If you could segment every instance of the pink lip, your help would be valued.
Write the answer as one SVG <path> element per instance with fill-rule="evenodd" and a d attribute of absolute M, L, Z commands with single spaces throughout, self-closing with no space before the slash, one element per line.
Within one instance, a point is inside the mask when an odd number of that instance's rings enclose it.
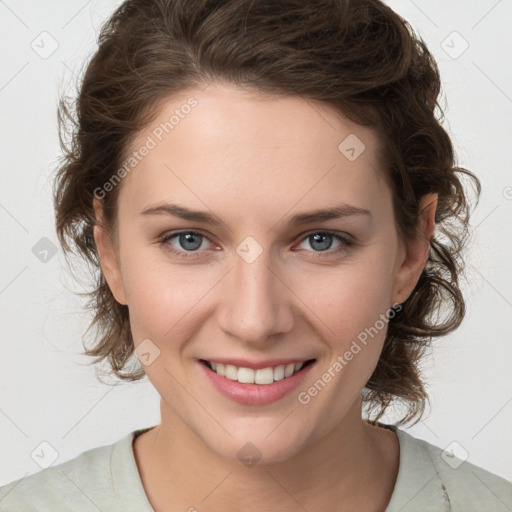
<path fill-rule="evenodd" d="M 245 359 L 238 358 L 234 359 L 226 358 L 216 358 L 214 359 L 204 359 L 210 362 L 233 365 L 239 368 L 240 367 L 250 368 L 254 370 L 270 367 L 274 368 L 281 365 L 287 365 L 291 363 L 297 363 L 301 362 L 305 363 L 308 359 L 309 360 L 314 358 L 299 359 L 295 358 L 295 359 L 290 358 L 284 359 L 271 359 L 260 361 L 255 362 Z"/>
<path fill-rule="evenodd" d="M 198 361 L 198 363 L 205 375 L 213 386 L 224 396 L 238 403 L 249 405 L 263 405 L 272 403 L 282 398 L 297 388 L 307 375 L 316 362 L 311 363 L 298 372 L 289 377 L 268 385 L 248 384 L 240 383 L 221 376 L 208 368 L 205 364 Z M 273 366 L 266 361 L 264 367 Z"/>

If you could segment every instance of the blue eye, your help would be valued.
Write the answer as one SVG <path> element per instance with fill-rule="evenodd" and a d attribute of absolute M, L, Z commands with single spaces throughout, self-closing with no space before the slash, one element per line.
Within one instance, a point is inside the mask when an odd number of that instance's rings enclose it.
<path fill-rule="evenodd" d="M 173 232 L 163 235 L 158 242 L 174 255 L 180 258 L 187 259 L 201 257 L 204 250 L 208 248 L 209 239 L 204 235 L 196 231 L 182 231 L 178 232 Z M 301 240 L 301 244 L 308 242 L 312 248 L 313 257 L 326 257 L 343 251 L 355 243 L 351 239 L 337 232 L 325 231 L 314 231 L 306 234 Z M 337 240 L 339 244 L 336 248 L 332 249 L 333 240 Z M 177 246 L 170 241 L 177 239 Z M 206 247 L 203 246 L 205 241 L 207 241 Z"/>
<path fill-rule="evenodd" d="M 317 249 L 313 252 L 323 252 L 331 249 L 332 245 L 333 239 L 337 239 L 340 243 L 340 245 L 345 246 L 350 245 L 351 242 L 346 238 L 338 234 L 333 233 L 329 232 L 317 232 L 306 235 L 302 242 L 308 241 L 313 249 Z"/>
<path fill-rule="evenodd" d="M 196 254 L 201 247 L 203 242 L 206 238 L 205 235 L 195 231 L 184 231 L 176 233 L 170 233 L 164 236 L 159 240 L 162 245 L 166 244 L 166 248 L 176 255 L 183 258 L 194 258 L 200 256 L 200 254 Z M 177 237 L 178 242 L 182 249 L 176 247 L 169 242 Z"/>

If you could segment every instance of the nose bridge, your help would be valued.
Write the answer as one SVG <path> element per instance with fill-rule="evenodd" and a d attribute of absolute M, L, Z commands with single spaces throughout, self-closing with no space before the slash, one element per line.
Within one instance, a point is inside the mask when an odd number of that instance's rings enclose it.
<path fill-rule="evenodd" d="M 234 269 L 229 273 L 222 296 L 223 308 L 222 323 L 221 327 L 227 332 L 248 343 L 263 343 L 273 334 L 286 332 L 290 330 L 292 325 L 292 317 L 287 289 L 281 281 L 278 270 L 273 263 L 270 253 L 257 244 L 252 238 L 239 244 L 233 258 Z"/>

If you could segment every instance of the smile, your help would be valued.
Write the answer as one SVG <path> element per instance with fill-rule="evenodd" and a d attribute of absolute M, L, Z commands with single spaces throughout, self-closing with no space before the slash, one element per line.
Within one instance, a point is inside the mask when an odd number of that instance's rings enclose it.
<path fill-rule="evenodd" d="M 306 361 L 279 365 L 275 367 L 267 367 L 258 369 L 254 369 L 246 367 L 239 367 L 229 364 L 224 364 L 203 360 L 201 361 L 214 372 L 221 376 L 233 381 L 246 384 L 251 384 L 268 385 L 273 383 L 290 377 L 300 371 L 301 369 L 315 360 L 311 359 Z"/>
<path fill-rule="evenodd" d="M 302 360 L 285 359 L 281 360 L 253 362 L 248 360 L 238 359 L 223 359 L 222 362 L 199 359 L 197 363 L 199 368 L 206 379 L 219 393 L 230 400 L 246 405 L 261 406 L 275 402 L 290 394 L 300 385 L 315 366 L 316 359 Z"/>

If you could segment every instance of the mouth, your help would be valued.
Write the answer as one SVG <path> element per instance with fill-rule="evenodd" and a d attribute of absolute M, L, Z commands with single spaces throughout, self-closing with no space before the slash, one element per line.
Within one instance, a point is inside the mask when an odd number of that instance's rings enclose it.
<path fill-rule="evenodd" d="M 273 366 L 256 369 L 241 366 L 237 366 L 230 364 L 226 364 L 200 359 L 200 363 L 207 367 L 210 371 L 222 377 L 243 384 L 269 385 L 279 381 L 285 380 L 301 372 L 310 365 L 316 361 L 316 359 L 312 359 Z"/>

